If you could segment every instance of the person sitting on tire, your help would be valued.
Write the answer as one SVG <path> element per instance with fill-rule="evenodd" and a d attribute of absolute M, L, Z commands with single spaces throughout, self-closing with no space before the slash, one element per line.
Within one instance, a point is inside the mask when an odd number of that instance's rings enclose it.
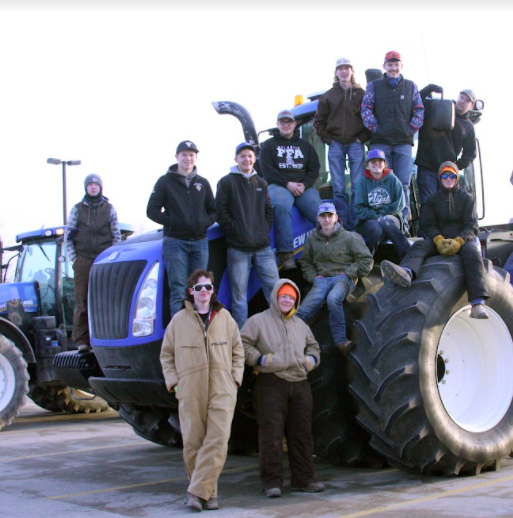
<path fill-rule="evenodd" d="M 458 167 L 452 162 L 443 162 L 439 168 L 440 189 L 428 198 L 421 213 L 421 226 L 425 233 L 425 239 L 414 244 L 399 266 L 386 260 L 381 263 L 381 269 L 384 277 L 403 287 L 410 287 L 411 281 L 419 275 L 424 261 L 429 257 L 439 254 L 446 256 L 460 255 L 471 309 L 470 318 L 487 319 L 488 315 L 484 307 L 485 301 L 489 296 L 485 281 L 484 265 L 478 248 L 474 240 L 478 232 L 478 226 L 473 198 L 458 185 Z"/>
<path fill-rule="evenodd" d="M 288 279 L 281 279 L 275 284 L 271 296 L 271 307 L 247 320 L 241 331 L 246 363 L 254 368 L 257 374 L 253 387 L 253 402 L 257 415 L 259 430 L 259 451 L 260 477 L 265 495 L 269 498 L 281 497 L 283 482 L 283 435 L 287 441 L 292 490 L 315 493 L 324 491 L 324 484 L 314 481 L 313 442 L 311 419 L 313 405 L 311 387 L 306 375 L 320 363 L 320 348 L 309 327 L 294 314 L 301 299 L 297 285 Z"/>
<path fill-rule="evenodd" d="M 225 462 L 237 395 L 237 387 L 241 385 L 244 367 L 244 352 L 237 324 L 230 314 L 216 299 L 213 286 L 214 280 L 212 272 L 196 269 L 188 279 L 188 296 L 184 303 L 185 307 L 174 316 L 166 330 L 161 350 L 160 359 L 167 389 L 175 393 L 179 404 L 179 414 L 183 445 L 183 458 L 190 481 L 185 500 L 187 507 L 197 511 L 218 509 L 217 492 L 217 482 Z"/>
<path fill-rule="evenodd" d="M 347 353 L 355 346 L 347 337 L 343 303 L 346 298 L 355 288 L 357 278 L 365 276 L 371 271 L 373 264 L 373 258 L 361 236 L 354 232 L 346 231 L 338 221 L 338 216 L 334 204 L 325 201 L 318 208 L 318 226 L 307 238 L 302 255 L 299 261 L 304 278 L 313 285 L 298 310 L 297 316 L 308 323 L 317 313 L 326 300 L 329 311 L 329 320 L 332 336 L 336 346 L 343 354 Z"/>
<path fill-rule="evenodd" d="M 355 211 L 357 220 L 356 227 L 357 232 L 363 236 L 372 255 L 374 255 L 380 242 L 387 238 L 391 240 L 401 260 L 411 247 L 411 245 L 403 232 L 404 227 L 403 212 L 405 205 L 404 192 L 400 181 L 387 166 L 385 154 L 381 149 L 372 149 L 367 156 L 367 168 L 356 187 L 356 194 Z"/>

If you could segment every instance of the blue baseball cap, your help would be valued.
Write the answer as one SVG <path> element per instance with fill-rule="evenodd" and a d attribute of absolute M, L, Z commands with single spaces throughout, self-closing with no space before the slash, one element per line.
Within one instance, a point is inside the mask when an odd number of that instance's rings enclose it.
<path fill-rule="evenodd" d="M 317 214 L 318 216 L 324 213 L 338 214 L 337 213 L 336 209 L 333 203 L 328 202 L 324 202 L 319 206 Z"/>
<path fill-rule="evenodd" d="M 240 143 L 236 148 L 236 157 L 242 150 L 246 149 L 249 149 L 255 152 L 255 148 L 253 145 L 246 142 L 242 142 L 244 143 Z"/>
<path fill-rule="evenodd" d="M 370 150 L 367 156 L 367 161 L 369 161 L 372 159 L 381 159 L 386 161 L 386 156 L 384 152 L 382 150 L 378 149 L 374 149 Z"/>

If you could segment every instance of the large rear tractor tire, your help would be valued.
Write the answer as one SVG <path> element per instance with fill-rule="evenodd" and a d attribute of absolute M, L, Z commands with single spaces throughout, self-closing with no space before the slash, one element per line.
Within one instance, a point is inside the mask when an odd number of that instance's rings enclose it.
<path fill-rule="evenodd" d="M 313 397 L 313 406 L 312 421 L 314 440 L 314 451 L 317 456 L 333 464 L 353 467 L 360 466 L 379 468 L 386 464 L 386 459 L 369 447 L 370 435 L 356 421 L 358 406 L 348 389 L 349 382 L 353 379 L 353 368 L 349 361 L 334 346 L 329 325 L 329 316 L 327 308 L 323 307 L 312 326 L 312 330 L 321 348 L 321 362 L 318 368 L 312 371 L 309 376 Z M 361 280 L 344 305 L 349 339 L 355 339 L 353 331 L 355 321 L 362 317 L 368 305 L 367 296 L 378 291 L 383 285 L 379 268 L 375 268 L 368 276 Z"/>
<path fill-rule="evenodd" d="M 15 346 L 13 342 L 0 334 L 0 430 L 6 425 L 10 425 L 12 421 L 19 413 L 26 400 L 26 396 L 28 392 L 28 386 L 29 376 L 27 368 L 27 364 L 20 350 Z"/>
<path fill-rule="evenodd" d="M 355 367 L 355 377 L 349 388 L 359 402 L 358 422 L 372 435 L 371 446 L 393 465 L 405 470 L 432 475 L 479 474 L 482 469 L 498 469 L 502 459 L 510 455 L 513 447 L 513 292 L 508 274 L 485 259 L 486 280 L 491 297 L 487 302 L 488 320 L 471 319 L 460 258 L 436 256 L 427 260 L 420 275 L 407 290 L 388 283 L 376 294 L 369 297 L 370 306 L 362 320 L 357 322 L 358 346 L 350 355 Z"/>
<path fill-rule="evenodd" d="M 47 410 L 54 412 L 85 413 L 99 413 L 110 409 L 108 403 L 102 398 L 93 394 L 77 389 L 64 386 L 35 386 L 30 392 L 29 397 L 39 406 Z"/>

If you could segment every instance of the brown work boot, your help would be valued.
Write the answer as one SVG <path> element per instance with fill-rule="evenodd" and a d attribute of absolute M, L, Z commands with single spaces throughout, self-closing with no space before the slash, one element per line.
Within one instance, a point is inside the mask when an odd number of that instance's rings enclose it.
<path fill-rule="evenodd" d="M 203 510 L 218 510 L 219 508 L 219 506 L 218 501 L 216 497 L 211 497 L 209 500 L 203 503 Z"/>
<path fill-rule="evenodd" d="M 480 319 L 488 319 L 489 317 L 487 312 L 483 304 L 475 304 L 471 309 L 470 316 L 471 318 Z"/>
<path fill-rule="evenodd" d="M 396 284 L 404 288 L 408 288 L 411 286 L 411 282 L 412 278 L 410 274 L 406 269 L 387 260 L 382 261 L 380 266 L 383 277 L 389 279 Z"/>
<path fill-rule="evenodd" d="M 336 345 L 337 349 L 344 355 L 346 355 L 351 351 L 354 349 L 355 345 L 351 340 L 347 340 L 347 341 L 340 343 Z"/>
<path fill-rule="evenodd" d="M 82 354 L 91 351 L 92 349 L 90 344 L 85 344 L 85 343 L 83 344 L 78 344 L 78 349 L 77 347 L 78 353 Z"/>
<path fill-rule="evenodd" d="M 282 252 L 278 254 L 278 267 L 280 267 L 284 270 L 294 269 L 297 267 L 294 258 L 294 256 L 293 252 Z"/>
<path fill-rule="evenodd" d="M 271 488 L 264 490 L 265 496 L 269 498 L 277 498 L 282 496 L 282 493 L 280 488 L 276 487 L 275 488 Z"/>
<path fill-rule="evenodd" d="M 200 511 L 201 513 L 202 509 L 202 506 L 201 501 L 199 497 L 189 492 L 186 493 L 185 501 L 185 505 L 189 508 L 193 510 Z"/>
<path fill-rule="evenodd" d="M 325 486 L 323 483 L 317 482 L 311 482 L 305 486 L 299 487 L 291 487 L 292 492 L 293 491 L 300 491 L 310 493 L 317 493 L 322 492 L 325 490 Z"/>

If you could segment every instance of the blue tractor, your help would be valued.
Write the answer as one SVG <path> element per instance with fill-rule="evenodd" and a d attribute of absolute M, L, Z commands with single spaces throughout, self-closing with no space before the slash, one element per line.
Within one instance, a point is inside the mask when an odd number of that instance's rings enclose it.
<path fill-rule="evenodd" d="M 485 322 L 470 319 L 460 258 L 429 258 L 421 276 L 408 291 L 384 283 L 378 268 L 360 282 L 345 304 L 350 338 L 358 344 L 347 360 L 334 348 L 325 311 L 321 311 L 312 327 L 322 349 L 321 366 L 309 375 L 314 397 L 313 425 L 316 455 L 336 464 L 378 466 L 388 463 L 417 473 L 452 475 L 479 472 L 483 469 L 498 467 L 513 448 L 513 291 L 508 270 L 512 268 L 513 242 L 508 224 L 482 230 L 479 236 L 492 298 L 487 302 L 491 318 Z M 167 446 L 180 444 L 180 427 L 176 397 L 166 390 L 159 361 L 162 338 L 169 319 L 169 295 L 162 253 L 162 231 L 153 232 L 129 240 L 104 251 L 93 264 L 90 281 L 90 324 L 92 351 L 82 355 L 73 351 L 56 354 L 54 367 L 65 384 L 102 396 L 143 438 Z M 232 449 L 251 449 L 257 433 L 251 403 L 251 372 L 247 372 L 240 391 L 232 431 Z M 322 198 L 331 198 L 326 147 L 312 129 L 318 95 L 307 102 L 293 107 L 296 119 L 300 121 L 302 136 L 312 143 L 320 156 L 321 172 L 318 186 Z M 219 299 L 230 309 L 230 297 L 226 272 L 226 241 L 217 224 L 209 229 L 210 269 L 214 272 Z M 231 101 L 213 104 L 218 113 L 234 115 L 241 122 L 246 141 L 258 146 L 259 138 L 247 110 Z M 294 213 L 295 255 L 299 256 L 311 226 L 299 213 Z M 261 310 L 266 304 L 254 275 L 249 292 L 250 313 Z M 464 173 L 462 183 L 470 192 L 476 193 L 476 176 L 473 163 Z M 391 244 L 383 244 L 375 257 L 377 264 L 381 259 L 398 260 Z M 418 223 L 417 196 L 412 195 L 412 229 Z M 305 288 L 298 271 L 292 278 Z M 473 116 L 476 123 L 482 114 L 476 111 Z M 416 193 L 414 174 L 411 190 Z"/>
<path fill-rule="evenodd" d="M 2 249 L 0 244 L 0 265 L 3 251 L 15 253 L 2 269 L 6 270 L 1 278 L 4 282 L 0 283 L 0 428 L 11 423 L 25 401 L 27 395 L 42 408 L 57 412 L 64 411 L 80 413 L 99 412 L 108 409 L 108 404 L 101 398 L 95 395 L 64 384 L 57 375 L 53 366 L 53 359 L 58 353 L 77 349 L 71 339 L 74 305 L 74 273 L 63 242 L 65 227 L 53 227 L 20 234 L 16 237 L 17 245 Z M 16 269 L 13 283 L 5 283 L 8 268 L 11 261 L 16 261 Z M 123 226 L 124 236 L 133 233 L 128 226 Z"/>

